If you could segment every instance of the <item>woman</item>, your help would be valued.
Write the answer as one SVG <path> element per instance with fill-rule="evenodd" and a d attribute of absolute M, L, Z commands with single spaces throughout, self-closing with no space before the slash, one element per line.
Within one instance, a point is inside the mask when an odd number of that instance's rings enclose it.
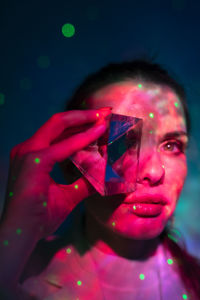
<path fill-rule="evenodd" d="M 66 107 L 67 111 L 53 115 L 31 138 L 13 148 L 10 155 L 10 169 L 7 190 L 6 202 L 0 229 L 1 245 L 1 270 L 0 282 L 2 294 L 5 299 L 73 299 L 153 299 L 200 299 L 200 272 L 199 263 L 181 247 L 169 231 L 168 226 L 175 210 L 187 173 L 186 151 L 190 128 L 190 122 L 183 88 L 158 65 L 142 60 L 136 60 L 128 63 L 111 64 L 87 78 L 77 90 Z M 77 179 L 77 170 L 67 158 L 96 141 L 105 134 L 111 113 L 143 119 L 138 173 L 135 191 L 106 196 L 100 195 L 84 177 Z M 49 174 L 58 161 L 67 179 L 72 181 L 69 185 L 61 185 L 54 182 Z M 50 238 L 73 210 L 74 221 L 62 230 L 62 234 Z M 135 171 L 135 164 L 125 170 L 130 177 Z M 78 205 L 84 202 L 84 210 L 78 211 Z M 81 127 L 83 131 L 72 134 L 73 130 Z"/>

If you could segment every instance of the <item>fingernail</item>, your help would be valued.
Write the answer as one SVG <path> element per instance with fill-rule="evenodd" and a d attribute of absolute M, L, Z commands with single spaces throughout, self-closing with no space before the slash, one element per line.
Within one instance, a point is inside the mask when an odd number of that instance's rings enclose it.
<path fill-rule="evenodd" d="M 99 109 L 98 117 L 101 118 L 105 118 L 107 116 L 112 114 L 111 109 L 112 111 L 112 107 L 104 107 Z"/>

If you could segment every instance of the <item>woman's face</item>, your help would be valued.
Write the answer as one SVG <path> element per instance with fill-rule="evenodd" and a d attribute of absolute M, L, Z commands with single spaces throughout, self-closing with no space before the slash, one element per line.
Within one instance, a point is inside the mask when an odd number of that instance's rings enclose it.
<path fill-rule="evenodd" d="M 112 113 L 120 114 L 143 119 L 143 123 L 138 174 L 138 180 L 135 192 L 103 197 L 97 194 L 86 199 L 86 209 L 102 224 L 126 237 L 137 239 L 148 239 L 158 236 L 163 230 L 174 211 L 187 174 L 187 169 L 186 154 L 183 152 L 188 140 L 186 132 L 186 124 L 181 103 L 177 95 L 169 87 L 148 83 L 136 81 L 123 81 L 123 82 L 112 84 L 105 87 L 94 93 L 86 102 L 87 108 L 96 109 L 108 106 L 112 106 Z M 144 196 L 150 196 L 147 200 L 148 204 L 140 204 L 144 200 Z M 149 213 L 146 209 L 154 207 L 157 210 Z M 154 201 L 164 201 L 160 204 L 149 204 Z M 170 134 L 179 131 L 180 135 Z"/>

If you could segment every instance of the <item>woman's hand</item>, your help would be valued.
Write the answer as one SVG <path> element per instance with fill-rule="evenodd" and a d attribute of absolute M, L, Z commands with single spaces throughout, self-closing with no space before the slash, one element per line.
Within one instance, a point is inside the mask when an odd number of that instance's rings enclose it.
<path fill-rule="evenodd" d="M 106 131 L 107 123 L 104 117 L 110 114 L 110 108 L 97 110 L 80 110 L 63 112 L 54 114 L 44 125 L 40 127 L 32 137 L 14 147 L 10 153 L 10 166 L 5 205 L 2 221 L 6 220 L 15 225 L 22 224 L 21 227 L 31 228 L 38 232 L 38 240 L 47 236 L 56 231 L 61 224 L 78 203 L 88 196 L 95 192 L 93 188 L 84 177 L 69 185 L 62 185 L 55 182 L 49 175 L 53 168 L 56 162 L 61 162 L 77 151 L 81 150 L 100 137 Z M 78 127 L 79 132 L 64 138 L 62 141 L 55 142 L 64 131 L 68 132 L 76 130 Z M 86 130 L 80 132 L 82 128 L 87 126 Z"/>

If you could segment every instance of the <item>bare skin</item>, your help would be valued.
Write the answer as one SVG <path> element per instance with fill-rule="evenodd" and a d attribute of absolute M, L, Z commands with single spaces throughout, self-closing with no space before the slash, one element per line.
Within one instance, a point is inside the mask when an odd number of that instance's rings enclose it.
<path fill-rule="evenodd" d="M 55 182 L 49 175 L 53 167 L 56 162 L 61 162 L 75 152 L 85 147 L 97 139 L 105 132 L 107 124 L 105 117 L 110 113 L 109 109 L 106 110 L 69 111 L 55 114 L 44 124 L 38 130 L 31 138 L 15 146 L 10 153 L 10 163 L 9 176 L 7 186 L 7 193 L 5 201 L 5 207 L 0 226 L 0 239 L 1 245 L 6 245 L 0 248 L 0 264 L 3 271 L 0 275 L 0 287 L 6 287 L 9 283 L 9 288 L 16 285 L 25 264 L 38 241 L 43 238 L 56 231 L 57 229 L 78 203 L 88 196 L 96 192 L 83 176 L 72 185 L 62 185 Z M 75 126 L 80 132 L 76 134 L 69 134 Z M 22 240 L 16 233 L 16 229 L 20 229 L 22 233 Z M 87 130 L 79 130 L 85 127 L 87 124 Z M 10 192 L 12 192 L 13 196 L 9 196 Z M 76 190 L 74 185 L 79 186 Z"/>
<path fill-rule="evenodd" d="M 187 135 L 171 138 L 163 141 L 163 135 L 172 131 L 186 131 L 185 120 L 180 102 L 175 93 L 168 88 L 144 83 L 142 89 L 138 89 L 138 82 L 128 81 L 108 86 L 93 94 L 87 101 L 88 111 L 73 111 L 55 114 L 29 139 L 15 146 L 10 153 L 10 166 L 5 209 L 0 228 L 0 238 L 2 243 L 6 240 L 15 245 L 15 255 L 5 247 L 1 247 L 0 262 L 3 275 L 0 279 L 0 288 L 9 281 L 15 287 L 25 264 L 38 241 L 56 231 L 72 210 L 85 198 L 86 208 L 86 235 L 88 240 L 103 252 L 134 259 L 141 259 L 152 255 L 158 244 L 160 235 L 174 211 L 187 174 L 186 155 L 178 145 L 182 143 L 184 149 L 187 142 Z M 57 184 L 49 175 L 55 163 L 63 161 L 75 152 L 80 150 L 99 138 L 105 132 L 107 124 L 104 118 L 111 111 L 103 112 L 99 108 L 112 106 L 112 112 L 137 117 L 143 119 L 143 131 L 141 145 L 139 172 L 137 190 L 133 193 L 107 197 L 100 197 L 84 177 L 70 185 Z M 159 215 L 153 218 L 140 218 L 131 210 L 131 206 L 123 203 L 145 194 L 156 194 L 162 195 L 167 201 Z M 81 127 L 89 124 L 88 128 L 80 133 L 57 139 L 65 129 L 69 129 L 74 126 Z M 15 232 L 17 228 L 21 228 L 24 234 L 20 244 Z M 13 191 L 13 197 L 9 197 L 9 191 Z M 173 104 L 178 102 L 178 108 Z M 154 117 L 149 117 L 150 112 Z M 8 269 L 8 264 L 13 267 Z"/>
<path fill-rule="evenodd" d="M 159 236 L 164 229 L 169 219 L 173 214 L 187 174 L 187 167 L 185 150 L 188 139 L 186 129 L 185 119 L 181 103 L 177 96 L 169 87 L 136 81 L 125 81 L 107 86 L 95 93 L 86 101 L 88 108 L 96 109 L 102 106 L 112 106 L 112 113 L 122 114 L 143 119 L 143 127 L 137 188 L 135 192 L 127 194 L 115 195 L 107 197 L 96 195 L 87 198 L 85 202 L 86 204 L 86 235 L 89 242 L 99 248 L 103 252 L 135 259 L 144 258 L 153 253 L 159 242 Z M 145 194 L 152 195 L 158 194 L 165 198 L 167 203 L 163 206 L 162 213 L 155 217 L 141 217 L 135 214 L 132 206 L 123 203 L 129 201 L 134 201 L 134 197 L 141 197 Z M 163 140 L 165 134 L 174 131 L 180 131 L 186 133 L 178 137 L 174 136 Z M 142 83 L 142 88 L 137 86 Z"/>

